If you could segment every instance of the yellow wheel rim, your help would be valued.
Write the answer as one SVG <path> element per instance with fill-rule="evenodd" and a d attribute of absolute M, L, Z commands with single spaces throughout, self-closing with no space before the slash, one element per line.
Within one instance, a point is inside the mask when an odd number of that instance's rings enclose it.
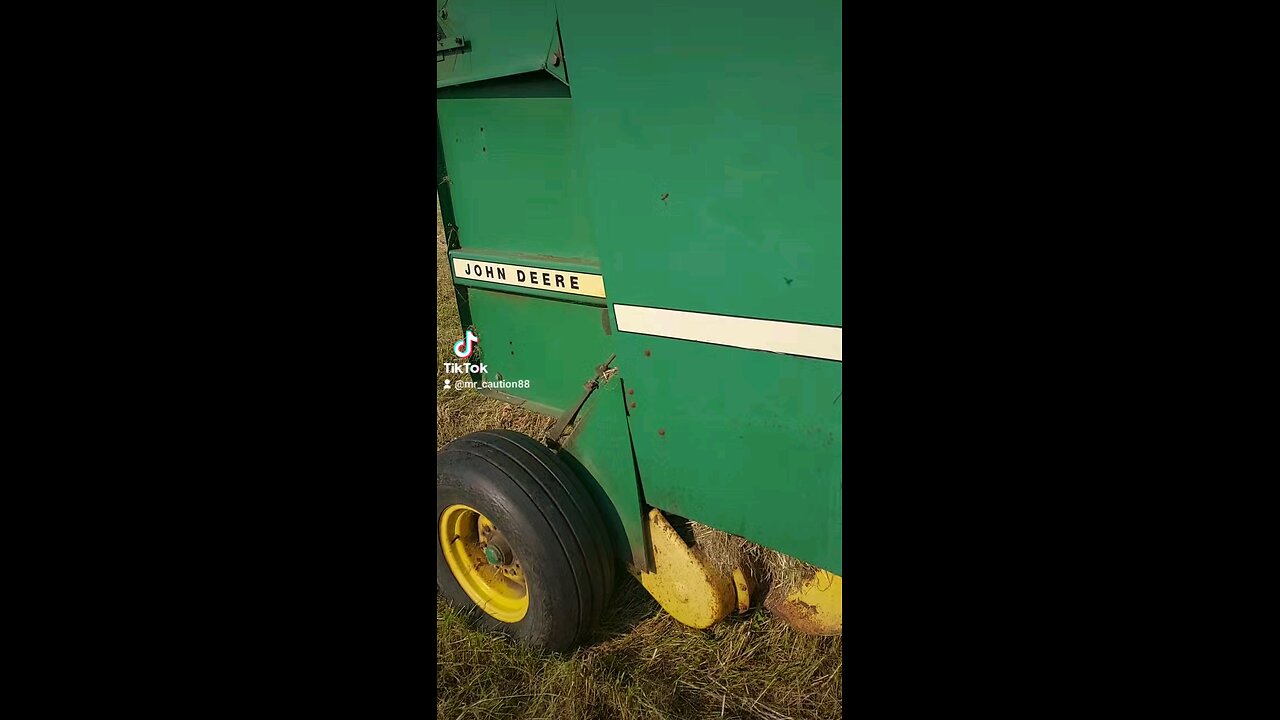
<path fill-rule="evenodd" d="M 496 619 L 510 623 L 518 622 L 527 614 L 529 602 L 527 584 L 518 558 L 503 535 L 487 518 L 471 507 L 459 503 L 446 508 L 440 517 L 439 528 L 440 542 L 447 565 L 458 583 L 477 606 Z"/>

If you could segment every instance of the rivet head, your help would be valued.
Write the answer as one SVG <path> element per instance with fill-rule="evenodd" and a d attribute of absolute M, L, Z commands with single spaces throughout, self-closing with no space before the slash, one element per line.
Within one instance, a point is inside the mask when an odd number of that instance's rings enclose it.
<path fill-rule="evenodd" d="M 665 429 L 659 429 L 658 434 L 661 436 L 665 436 Z"/>
<path fill-rule="evenodd" d="M 645 350 L 644 351 L 644 355 L 647 357 L 651 356 L 651 351 L 647 349 Z"/>
<path fill-rule="evenodd" d="M 636 408 L 636 402 L 632 401 L 634 402 L 631 402 L 630 406 L 632 409 Z"/>
<path fill-rule="evenodd" d="M 633 395 L 634 395 L 635 391 L 633 387 L 628 390 L 628 394 Z"/>

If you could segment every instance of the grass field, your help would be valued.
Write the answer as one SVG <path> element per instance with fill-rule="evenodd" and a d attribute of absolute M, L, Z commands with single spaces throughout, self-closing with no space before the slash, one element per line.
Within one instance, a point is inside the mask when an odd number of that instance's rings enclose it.
<path fill-rule="evenodd" d="M 569 655 L 545 655 L 511 642 L 504 637 L 477 631 L 470 617 L 437 600 L 437 720 L 565 720 L 698 719 L 702 718 L 823 719 L 842 716 L 842 639 L 801 636 L 761 609 L 732 617 L 704 632 L 679 625 L 629 576 L 620 572 L 621 583 L 593 641 Z M 457 308 L 446 260 L 444 238 L 437 213 L 437 448 L 460 436 L 481 429 L 506 428 L 538 437 L 554 421 L 466 391 L 443 390 L 443 363 L 451 358 L 451 346 L 461 337 Z"/>

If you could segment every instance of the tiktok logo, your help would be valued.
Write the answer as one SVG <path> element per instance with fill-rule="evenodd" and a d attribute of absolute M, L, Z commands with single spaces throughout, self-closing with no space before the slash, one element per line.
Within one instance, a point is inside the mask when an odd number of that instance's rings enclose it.
<path fill-rule="evenodd" d="M 454 346 L 453 351 L 458 358 L 469 358 L 473 351 L 473 345 L 479 341 L 479 338 L 469 330 L 466 330 L 464 339 L 457 342 Z"/>

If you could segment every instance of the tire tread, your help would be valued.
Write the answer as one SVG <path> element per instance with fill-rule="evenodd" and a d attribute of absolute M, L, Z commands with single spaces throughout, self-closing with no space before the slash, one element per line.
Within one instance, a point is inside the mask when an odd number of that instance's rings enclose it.
<path fill-rule="evenodd" d="M 573 644 L 583 642 L 600 621 L 615 579 L 614 554 L 601 513 L 590 493 L 564 461 L 547 447 L 527 436 L 507 430 L 485 430 L 466 435 L 451 442 L 438 452 L 438 462 L 447 462 L 451 455 L 468 456 L 493 468 L 495 477 L 503 485 L 509 484 L 528 500 L 529 505 L 557 540 L 558 547 L 572 574 L 574 583 L 573 595 L 578 599 Z"/>

